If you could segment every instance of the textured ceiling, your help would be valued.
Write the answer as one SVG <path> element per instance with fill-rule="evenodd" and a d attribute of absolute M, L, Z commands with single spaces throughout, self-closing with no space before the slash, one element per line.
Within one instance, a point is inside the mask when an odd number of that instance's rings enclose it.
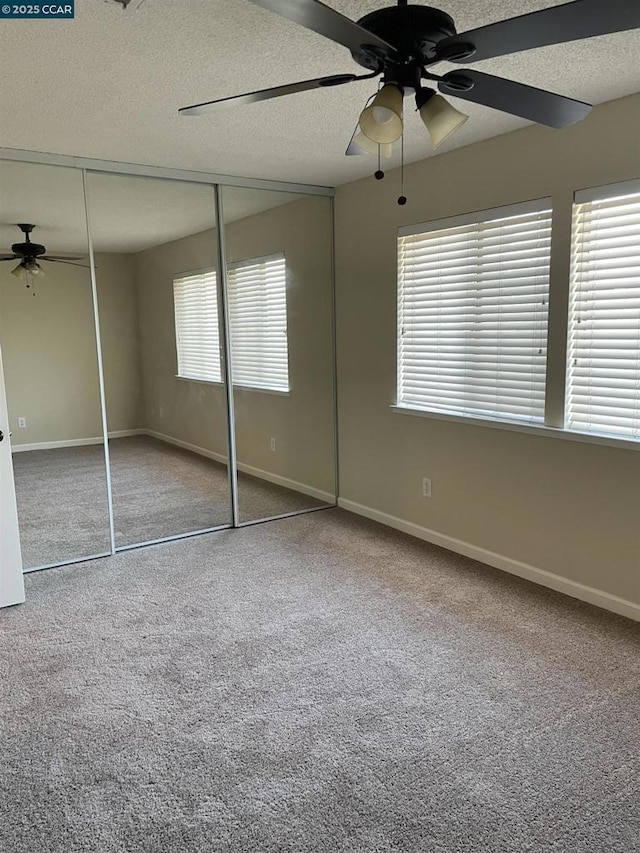
<path fill-rule="evenodd" d="M 335 88 L 318 90 L 197 118 L 178 117 L 177 109 L 188 104 L 328 74 L 358 70 L 346 49 L 243 0 L 132 0 L 126 11 L 114 0 L 78 0 L 75 20 L 7 21 L 0 22 L 0 142 L 1 146 L 247 176 L 334 186 L 371 173 L 374 161 L 369 156 L 344 158 L 344 151 L 364 102 L 373 89 L 371 81 Z M 531 51 L 476 64 L 476 68 L 595 103 L 640 91 L 640 30 Z M 454 17 L 459 31 L 557 4 L 546 0 L 442 0 L 440 6 Z M 471 119 L 442 150 L 461 146 L 524 126 L 526 121 L 464 103 Z M 408 115 L 405 152 L 408 162 L 431 155 L 426 134 L 415 114 Z M 331 0 L 330 4 L 353 20 L 384 4 L 375 0 Z M 437 70 L 448 70 L 445 62 Z"/>

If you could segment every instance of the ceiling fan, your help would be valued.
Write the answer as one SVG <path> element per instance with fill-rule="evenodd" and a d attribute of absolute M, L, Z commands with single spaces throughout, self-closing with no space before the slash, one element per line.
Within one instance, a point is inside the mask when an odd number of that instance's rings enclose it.
<path fill-rule="evenodd" d="M 0 255 L 0 261 L 10 261 L 19 260 L 19 264 L 10 273 L 21 279 L 27 281 L 29 287 L 29 277 L 33 275 L 43 277 L 45 273 L 39 262 L 43 261 L 67 264 L 87 268 L 85 264 L 73 263 L 83 258 L 63 257 L 47 255 L 45 246 L 31 242 L 30 235 L 36 225 L 23 223 L 16 226 L 24 233 L 25 242 L 12 244 L 11 249 L 12 254 Z"/>
<path fill-rule="evenodd" d="M 188 106 L 178 110 L 183 115 L 201 115 L 229 106 L 247 104 L 322 87 L 334 86 L 381 76 L 378 93 L 368 99 L 346 153 L 372 153 L 390 157 L 392 143 L 401 138 L 403 130 L 403 96 L 412 95 L 435 148 L 442 143 L 468 119 L 424 81 L 435 84 L 441 93 L 489 107 L 554 128 L 562 128 L 583 119 L 592 108 L 587 103 L 471 69 L 448 71 L 440 77 L 427 69 L 440 62 L 469 63 L 526 50 L 640 27 L 640 0 L 576 0 L 457 34 L 454 21 L 445 11 L 398 0 L 398 5 L 379 9 L 354 22 L 318 0 L 250 0 L 255 3 L 349 48 L 354 60 L 370 72 L 364 75 L 342 74 L 313 79 Z"/>

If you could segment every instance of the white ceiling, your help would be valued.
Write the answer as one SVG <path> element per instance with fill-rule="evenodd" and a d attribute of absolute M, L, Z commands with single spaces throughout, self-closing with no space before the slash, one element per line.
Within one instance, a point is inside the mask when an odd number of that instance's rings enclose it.
<path fill-rule="evenodd" d="M 372 81 L 304 93 L 204 117 L 179 117 L 179 106 L 333 73 L 359 71 L 346 49 L 243 0 L 132 0 L 126 11 L 114 0 L 84 0 L 77 2 L 75 20 L 4 21 L 0 28 L 0 146 L 324 185 L 338 185 L 372 172 L 372 157 L 344 157 L 344 151 L 364 102 L 373 89 Z M 640 91 L 640 30 L 546 48 L 479 63 L 473 67 L 594 103 Z M 444 0 L 439 5 L 454 17 L 459 31 L 560 3 L 542 0 Z M 524 126 L 526 122 L 489 109 L 463 103 L 471 118 L 448 146 L 459 147 Z M 431 155 L 425 131 L 414 114 L 409 115 L 405 154 L 408 162 Z M 331 0 L 330 5 L 354 20 L 383 5 L 379 0 Z"/>
<path fill-rule="evenodd" d="M 212 228 L 215 224 L 213 188 L 200 184 L 97 173 L 88 175 L 87 183 L 93 246 L 97 252 L 136 252 Z M 87 235 L 82 178 L 80 170 L 38 164 L 0 161 L 0 253 L 10 252 L 10 245 L 25 239 L 14 223 L 27 222 L 37 225 L 31 236 L 32 241 L 45 245 L 50 254 L 87 253 Z M 230 222 L 299 199 L 296 194 L 230 187 L 223 190 L 225 222 Z"/>

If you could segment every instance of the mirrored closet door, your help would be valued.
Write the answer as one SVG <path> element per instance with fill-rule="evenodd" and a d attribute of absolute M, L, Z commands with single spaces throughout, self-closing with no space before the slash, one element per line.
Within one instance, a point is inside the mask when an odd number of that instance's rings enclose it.
<path fill-rule="evenodd" d="M 87 173 L 91 237 L 95 259 L 104 371 L 116 549 L 210 529 L 231 524 L 227 459 L 228 427 L 226 394 L 221 367 L 214 187 L 202 184 L 100 173 Z"/>
<path fill-rule="evenodd" d="M 331 205 L 329 197 L 117 173 L 0 159 L 0 336 L 24 568 L 29 570 L 106 555 L 120 549 L 323 508 L 336 502 Z"/>
<path fill-rule="evenodd" d="M 331 227 L 330 198 L 232 187 L 223 188 L 224 238 L 227 267 L 227 291 L 237 466 L 239 523 L 246 523 L 332 505 L 336 498 Z"/>
<path fill-rule="evenodd" d="M 110 533 L 97 345 L 82 174 L 78 169 L 2 160 L 0 164 L 0 344 L 2 350 L 23 564 L 26 570 L 110 553 Z"/>

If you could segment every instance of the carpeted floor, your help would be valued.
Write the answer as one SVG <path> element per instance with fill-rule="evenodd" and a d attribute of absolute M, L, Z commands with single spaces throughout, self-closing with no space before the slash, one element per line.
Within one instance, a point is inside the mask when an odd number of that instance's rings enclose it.
<path fill-rule="evenodd" d="M 27 576 L 28 604 L 0 612 L 0 750 L 0 849 L 5 853 L 469 853 L 636 853 L 640 850 L 640 626 L 340 511 L 329 510 L 235 531 L 226 531 Z"/>
<path fill-rule="evenodd" d="M 193 453 L 146 436 L 110 439 L 110 448 L 116 541 L 117 547 L 229 524 L 231 515 L 226 466 Z M 29 568 L 110 551 L 104 457 L 101 445 L 14 453 L 14 469 L 24 567 Z M 300 493 L 242 473 L 237 478 L 241 522 L 322 506 L 322 502 Z"/>

